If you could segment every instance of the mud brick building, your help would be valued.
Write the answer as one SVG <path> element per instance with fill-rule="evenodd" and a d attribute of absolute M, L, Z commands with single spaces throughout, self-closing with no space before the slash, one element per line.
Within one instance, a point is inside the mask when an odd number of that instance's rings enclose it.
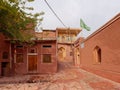
<path fill-rule="evenodd" d="M 81 29 L 77 28 L 79 29 L 75 28 L 58 28 L 56 29 L 58 40 L 57 39 L 58 49 L 58 61 L 65 62 L 73 62 L 74 56 L 74 51 L 73 53 L 74 47 L 74 43 L 77 39 L 77 35 L 80 33 Z"/>
<path fill-rule="evenodd" d="M 5 39 L 7 38 L 1 34 L 0 35 L 1 38 L 0 39 L 0 75 L 2 76 L 6 76 L 15 74 L 19 74 L 42 73 L 53 73 L 57 72 L 57 63 L 60 59 L 60 61 L 73 62 L 74 55 L 73 52 L 73 45 L 77 35 L 81 30 L 80 29 L 62 28 L 58 28 L 55 30 L 44 30 L 41 32 L 30 32 L 32 33 L 34 37 L 30 39 L 35 43 L 31 45 L 25 42 L 23 43 L 10 43 L 10 41 L 9 39 Z"/>
<path fill-rule="evenodd" d="M 34 43 L 33 45 L 29 45 L 28 43 L 10 43 L 10 41 L 6 39 L 5 38 L 1 33 L 0 38 L 1 36 L 0 41 L 0 75 L 3 76 L 9 75 L 12 74 L 21 74 L 38 73 L 55 73 L 57 70 L 57 52 L 57 46 L 56 39 L 57 41 L 56 35 L 56 31 L 54 30 L 43 30 L 43 32 L 39 33 L 35 33 L 35 37 L 31 39 Z"/>

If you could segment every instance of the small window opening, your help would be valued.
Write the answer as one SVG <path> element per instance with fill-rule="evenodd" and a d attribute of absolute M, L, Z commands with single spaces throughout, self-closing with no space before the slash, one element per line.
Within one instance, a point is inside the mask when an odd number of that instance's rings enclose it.
<path fill-rule="evenodd" d="M 51 58 L 51 54 L 43 54 L 43 63 L 51 63 L 52 62 Z"/>
<path fill-rule="evenodd" d="M 24 47 L 21 45 L 17 45 L 15 50 L 16 54 L 15 52 L 15 57 L 16 63 L 23 63 L 24 61 L 24 56 L 23 51 L 24 53 Z"/>
<path fill-rule="evenodd" d="M 29 48 L 28 51 L 28 53 L 37 53 L 37 48 Z"/>
<path fill-rule="evenodd" d="M 8 59 L 8 52 L 3 52 L 2 59 Z"/>
<path fill-rule="evenodd" d="M 43 48 L 51 48 L 53 46 L 49 45 L 43 45 Z"/>
<path fill-rule="evenodd" d="M 70 56 L 74 55 L 72 54 L 74 53 L 70 52 Z"/>
<path fill-rule="evenodd" d="M 100 49 L 97 45 L 94 50 L 94 59 L 95 63 L 101 63 L 101 47 Z"/>
<path fill-rule="evenodd" d="M 21 45 L 17 45 L 16 48 L 23 48 L 23 46 Z"/>
<path fill-rule="evenodd" d="M 101 49 L 98 49 L 97 54 L 98 52 L 98 62 L 102 63 L 101 62 Z"/>
<path fill-rule="evenodd" d="M 16 63 L 23 63 L 24 59 L 23 61 L 23 54 L 18 54 L 20 53 L 16 54 Z"/>

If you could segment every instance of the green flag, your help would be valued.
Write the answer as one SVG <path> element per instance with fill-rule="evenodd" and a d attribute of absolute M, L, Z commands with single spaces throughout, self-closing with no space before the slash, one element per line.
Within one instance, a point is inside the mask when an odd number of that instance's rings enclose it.
<path fill-rule="evenodd" d="M 86 30 L 89 31 L 90 31 L 90 27 L 87 26 L 81 18 L 80 21 L 80 26 L 81 28 Z"/>

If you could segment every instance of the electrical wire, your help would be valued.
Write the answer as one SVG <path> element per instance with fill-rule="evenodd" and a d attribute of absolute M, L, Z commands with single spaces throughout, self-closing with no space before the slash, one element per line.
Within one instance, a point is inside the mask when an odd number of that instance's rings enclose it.
<path fill-rule="evenodd" d="M 67 28 L 67 27 L 63 22 L 58 16 L 56 13 L 49 4 L 46 0 L 44 0 L 47 5 L 53 13 L 62 24 L 63 26 Z"/>

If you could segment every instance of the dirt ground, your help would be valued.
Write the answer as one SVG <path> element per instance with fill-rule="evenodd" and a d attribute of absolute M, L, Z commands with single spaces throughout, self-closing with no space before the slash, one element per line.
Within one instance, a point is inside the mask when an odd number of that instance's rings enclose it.
<path fill-rule="evenodd" d="M 25 75 L 9 77 L 1 77 L 0 80 L 0 90 L 120 90 L 120 83 L 117 83 L 113 81 L 106 79 L 96 75 L 75 67 L 71 64 L 63 62 L 64 63 L 59 63 L 59 71 L 57 73 L 53 74 L 35 75 Z"/>

